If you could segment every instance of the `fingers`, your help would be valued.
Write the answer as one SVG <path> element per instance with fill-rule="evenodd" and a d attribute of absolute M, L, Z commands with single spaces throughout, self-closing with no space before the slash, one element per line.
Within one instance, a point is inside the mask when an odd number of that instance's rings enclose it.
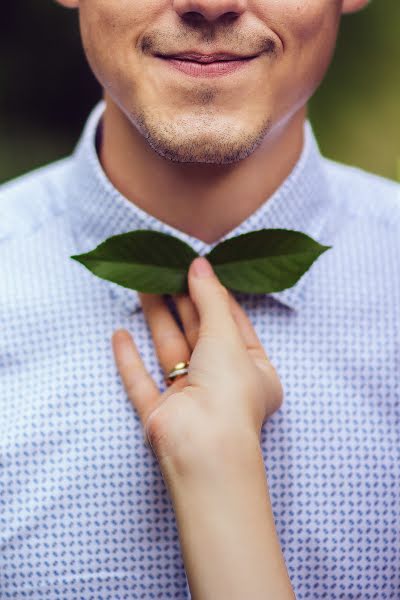
<path fill-rule="evenodd" d="M 240 305 L 231 291 L 227 290 L 230 308 L 246 349 L 255 357 L 269 360 L 268 356 L 262 344 L 257 335 L 252 323 L 244 309 Z M 189 345 L 193 351 L 197 341 L 199 333 L 200 321 L 198 312 L 190 296 L 186 294 L 180 294 L 173 297 L 179 313 Z"/>
<path fill-rule="evenodd" d="M 186 338 L 192 352 L 197 342 L 200 323 L 198 312 L 190 297 L 186 294 L 173 295 L 173 299 L 183 326 Z"/>
<path fill-rule="evenodd" d="M 240 335 L 230 308 L 229 295 L 226 288 L 219 281 L 214 272 L 210 263 L 203 257 L 198 257 L 191 262 L 188 274 L 189 294 L 198 311 L 200 322 L 199 335 L 210 334 L 217 337 L 220 336 L 234 343 L 240 342 Z M 196 273 L 197 266 L 205 265 L 210 272 L 200 275 Z"/>
<path fill-rule="evenodd" d="M 247 349 L 258 354 L 264 358 L 268 357 L 246 312 L 237 301 L 234 295 L 228 290 L 230 306 L 234 319 L 242 337 L 243 342 Z M 198 312 L 191 298 L 186 294 L 173 296 L 178 312 L 183 325 L 186 337 L 191 348 L 193 350 L 197 342 L 200 323 Z"/>
<path fill-rule="evenodd" d="M 116 364 L 121 376 L 124 387 L 128 396 L 138 413 L 144 427 L 148 417 L 153 411 L 156 406 L 160 393 L 155 383 L 147 371 L 140 355 L 133 340 L 129 333 L 123 329 L 119 329 L 114 332 L 112 336 L 112 346 Z"/>
<path fill-rule="evenodd" d="M 180 361 L 190 361 L 191 349 L 184 335 L 161 295 L 155 294 L 151 294 L 139 293 L 140 298 L 144 314 L 149 326 L 158 358 L 165 375 Z"/>

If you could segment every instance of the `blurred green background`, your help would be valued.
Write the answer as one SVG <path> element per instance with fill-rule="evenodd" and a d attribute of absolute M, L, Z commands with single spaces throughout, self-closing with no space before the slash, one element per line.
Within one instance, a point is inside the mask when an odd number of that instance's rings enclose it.
<path fill-rule="evenodd" d="M 78 138 L 89 111 L 102 94 L 85 61 L 81 47 L 76 13 L 61 8 L 50 0 L 14 0 L 3 5 L 1 9 L 0 42 L 0 183 L 70 153 Z M 327 157 L 396 179 L 400 154 L 400 0 L 374 0 L 367 8 L 357 14 L 344 16 L 334 58 L 323 83 L 309 103 L 309 113 L 322 153 Z"/>

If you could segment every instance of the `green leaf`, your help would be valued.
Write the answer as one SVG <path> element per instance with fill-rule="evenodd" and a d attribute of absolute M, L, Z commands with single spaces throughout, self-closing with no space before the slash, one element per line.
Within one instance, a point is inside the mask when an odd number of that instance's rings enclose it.
<path fill-rule="evenodd" d="M 211 262 L 218 277 L 223 285 L 232 290 L 251 293 L 268 293 L 280 291 L 293 286 L 310 267 L 315 260 L 332 246 L 324 246 L 302 232 L 284 229 L 262 229 L 237 236 L 224 241 L 215 247 L 206 257 Z"/>
<path fill-rule="evenodd" d="M 187 274 L 190 264 L 198 254 L 187 244 L 179 239 L 165 233 L 149 230 L 137 230 L 113 236 L 107 239 L 90 252 L 69 257 L 86 266 L 92 273 L 101 278 L 118 284 L 124 287 L 143 292 L 161 294 L 187 293 Z"/>
<path fill-rule="evenodd" d="M 317 258 L 332 246 L 323 246 L 302 232 L 282 229 L 262 229 L 231 238 L 217 245 L 207 256 L 222 284 L 232 290 L 253 293 L 269 293 L 282 290 L 294 285 Z M 150 230 L 136 230 L 108 238 L 93 250 L 85 254 L 70 256 L 82 264 L 97 276 L 134 290 L 148 293 L 165 294 L 188 293 L 187 274 L 190 264 L 198 254 L 186 243 L 168 234 Z"/>

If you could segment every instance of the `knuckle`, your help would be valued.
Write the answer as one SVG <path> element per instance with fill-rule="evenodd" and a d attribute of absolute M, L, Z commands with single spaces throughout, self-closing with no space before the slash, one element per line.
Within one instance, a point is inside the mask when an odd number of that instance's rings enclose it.
<path fill-rule="evenodd" d="M 191 442 L 189 425 L 192 420 L 188 423 L 185 411 L 178 415 L 176 411 L 169 409 L 167 404 L 161 404 L 158 408 L 153 411 L 148 418 L 144 427 L 145 434 L 158 460 L 160 461 L 166 458 L 176 458 L 182 449 L 187 452 Z M 181 392 L 174 393 L 174 402 L 182 403 Z"/>
<path fill-rule="evenodd" d="M 165 456 L 173 454 L 173 445 L 174 436 L 173 429 L 177 425 L 168 417 L 168 411 L 162 410 L 164 406 L 161 406 L 151 413 L 146 422 L 144 428 L 145 434 L 158 460 Z"/>
<path fill-rule="evenodd" d="M 280 378 L 274 366 L 268 361 L 264 359 L 258 359 L 256 362 L 262 374 L 264 392 L 268 398 L 269 412 L 271 415 L 282 406 L 284 397 L 284 389 Z"/>
<path fill-rule="evenodd" d="M 148 417 L 144 426 L 145 435 L 148 439 L 150 444 L 154 451 L 156 451 L 156 449 L 159 445 L 159 440 L 162 438 L 163 434 L 162 420 L 157 417 L 158 410 L 156 410 Z"/>

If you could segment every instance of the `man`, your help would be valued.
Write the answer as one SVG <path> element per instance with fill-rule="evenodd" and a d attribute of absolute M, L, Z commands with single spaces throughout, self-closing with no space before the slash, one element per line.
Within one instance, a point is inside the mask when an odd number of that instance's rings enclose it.
<path fill-rule="evenodd" d="M 261 440 L 277 528 L 296 598 L 399 598 L 400 453 L 399 448 L 400 344 L 399 323 L 400 187 L 396 182 L 321 157 L 305 107 L 331 62 L 342 15 L 362 9 L 368 0 L 263 0 L 135 0 L 58 0 L 79 12 L 83 43 L 91 67 L 104 89 L 104 101 L 93 110 L 74 155 L 2 186 L 0 212 L 1 353 L 0 358 L 1 412 L 1 598 L 121 599 L 190 597 L 182 562 L 174 515 L 157 463 L 144 443 L 140 422 L 125 393 L 112 356 L 111 335 L 118 327 L 132 331 L 148 370 L 163 389 L 165 374 L 158 363 L 138 293 L 95 277 L 69 256 L 92 250 L 107 237 L 136 229 L 153 229 L 177 236 L 203 255 L 222 240 L 253 230 L 278 227 L 303 231 L 324 244 L 332 245 L 293 288 L 267 295 L 235 294 L 249 315 L 281 379 L 285 395 L 282 408 L 265 423 Z"/>

